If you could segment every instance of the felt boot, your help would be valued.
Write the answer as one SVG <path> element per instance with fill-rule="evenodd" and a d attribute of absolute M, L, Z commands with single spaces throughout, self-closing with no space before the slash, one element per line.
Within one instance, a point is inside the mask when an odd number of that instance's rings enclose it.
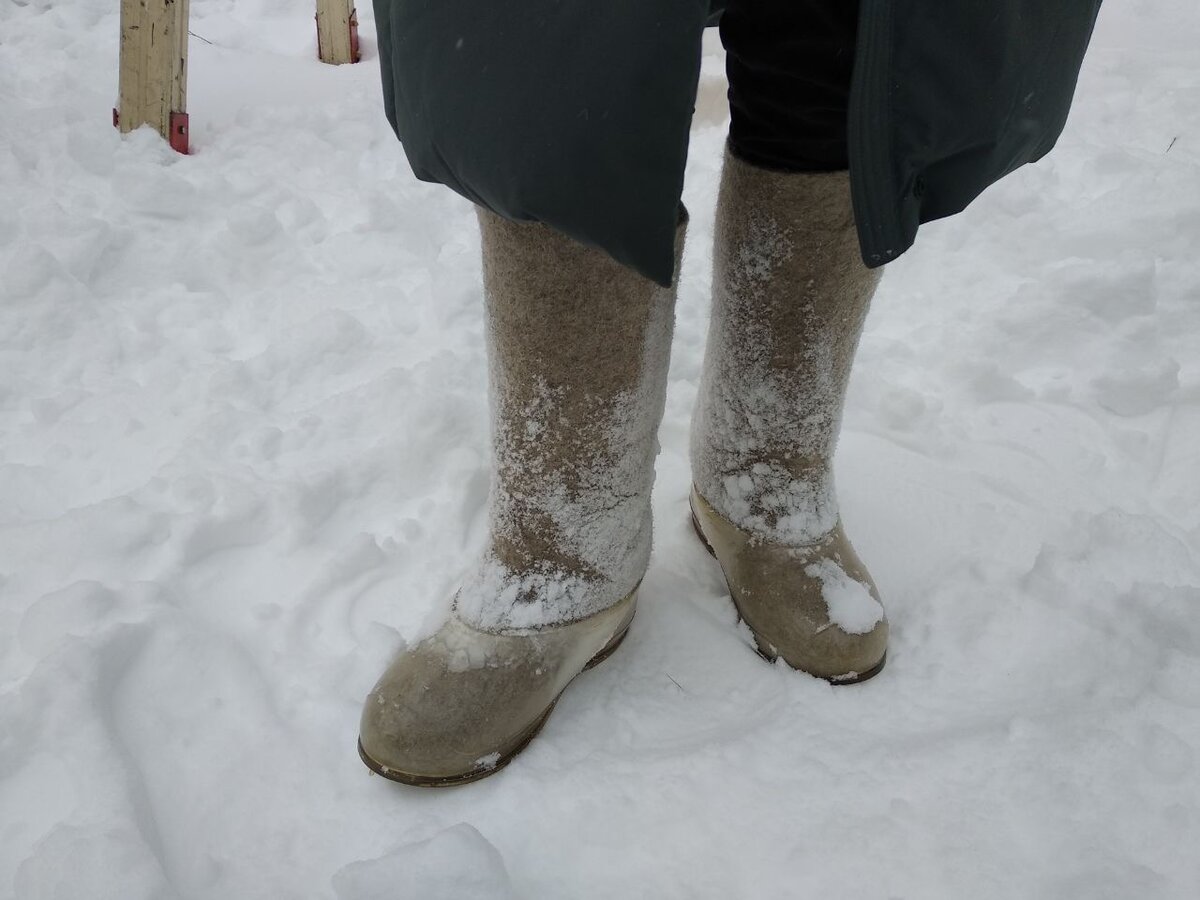
<path fill-rule="evenodd" d="M 511 760 L 539 731 L 562 691 L 580 672 L 608 656 L 622 640 L 634 614 L 636 589 L 647 567 L 651 548 L 651 493 L 674 319 L 674 288 L 662 288 L 595 249 L 584 246 L 540 224 L 512 222 L 480 210 L 494 442 L 493 478 L 489 504 L 490 538 L 482 559 L 467 576 L 440 631 L 399 655 L 371 691 L 362 714 L 359 747 L 363 761 L 376 772 L 405 783 L 432 786 L 464 783 L 491 774 Z M 683 249 L 683 214 L 677 235 L 677 260 Z"/>
<path fill-rule="evenodd" d="M 694 481 L 691 503 L 695 528 L 721 565 L 739 615 L 750 626 L 762 655 L 836 683 L 861 681 L 877 673 L 884 664 L 888 627 L 876 586 L 843 531 L 834 484 L 832 462 L 853 358 L 879 274 L 860 262 L 847 173 L 784 173 L 753 167 L 727 152 L 719 197 L 715 237 L 712 314 L 700 391 L 693 420 L 691 453 Z"/>

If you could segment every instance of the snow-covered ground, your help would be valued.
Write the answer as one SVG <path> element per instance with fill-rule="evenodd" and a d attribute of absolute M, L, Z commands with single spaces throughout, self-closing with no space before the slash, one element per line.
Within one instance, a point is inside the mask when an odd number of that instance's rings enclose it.
<path fill-rule="evenodd" d="M 1059 151 L 993 189 L 963 216 L 924 228 L 917 248 L 888 269 L 854 373 L 838 470 L 847 524 L 886 598 L 894 630 L 888 669 L 861 687 L 837 688 L 758 659 L 686 517 L 687 433 L 705 330 L 712 213 L 724 127 L 719 47 L 707 53 L 685 198 L 693 213 L 656 487 L 657 545 L 634 632 L 616 656 L 572 685 L 542 735 L 502 774 L 465 788 L 421 792 L 370 775 L 354 753 L 360 702 L 394 650 L 437 627 L 464 563 L 483 542 L 487 424 L 476 223 L 465 201 L 412 178 L 382 115 L 369 4 L 360 3 L 366 58 L 358 67 L 327 68 L 315 62 L 311 1 L 192 0 L 190 95 L 194 156 L 178 157 L 147 132 L 121 139 L 108 120 L 116 88 L 117 4 L 111 0 L 4 0 L 0 15 L 0 896 L 81 900 L 342 900 L 558 898 L 996 898 L 1196 900 L 1200 890 L 1200 10 L 1194 0 L 1112 1 L 1105 10 Z"/>

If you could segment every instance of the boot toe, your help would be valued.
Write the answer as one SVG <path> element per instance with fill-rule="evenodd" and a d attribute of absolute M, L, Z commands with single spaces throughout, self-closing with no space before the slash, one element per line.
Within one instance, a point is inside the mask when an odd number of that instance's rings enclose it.
<path fill-rule="evenodd" d="M 852 683 L 864 680 L 878 673 L 885 659 L 888 637 L 888 622 L 883 618 L 867 633 L 848 632 L 827 620 L 822 624 L 812 617 L 796 613 L 794 604 L 788 604 L 781 613 L 756 609 L 754 604 L 738 603 L 741 614 L 751 628 L 761 653 L 768 659 L 782 659 L 793 668 L 835 683 Z"/>
<path fill-rule="evenodd" d="M 359 752 L 370 769 L 393 780 L 420 785 L 456 784 L 476 780 L 503 766 L 536 735 L 563 690 L 595 657 L 602 656 L 619 640 L 633 615 L 635 600 L 632 594 L 614 607 L 578 623 L 523 633 L 497 634 L 476 630 L 454 615 L 438 633 L 399 655 L 375 685 L 364 704 L 360 725 Z"/>
<path fill-rule="evenodd" d="M 835 683 L 853 683 L 871 677 L 883 667 L 888 637 L 888 625 L 876 586 L 839 525 L 823 541 L 808 547 L 792 548 L 758 540 L 721 516 L 700 494 L 693 493 L 692 503 L 697 531 L 721 566 L 739 615 L 751 629 L 761 654 L 771 660 L 781 658 L 791 667 Z"/>
<path fill-rule="evenodd" d="M 428 641 L 399 656 L 368 696 L 363 711 L 360 729 L 360 748 L 365 762 L 381 774 L 400 780 L 431 782 L 458 779 L 492 769 L 520 742 L 521 734 L 545 713 L 554 699 L 545 675 L 521 660 L 456 670 L 437 641 Z"/>

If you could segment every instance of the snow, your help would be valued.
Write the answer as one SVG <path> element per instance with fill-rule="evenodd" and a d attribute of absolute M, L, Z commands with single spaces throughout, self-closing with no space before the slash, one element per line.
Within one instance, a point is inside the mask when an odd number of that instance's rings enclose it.
<path fill-rule="evenodd" d="M 833 559 L 824 559 L 806 567 L 805 572 L 810 578 L 819 579 L 822 584 L 822 594 L 828 606 L 829 623 L 820 629 L 836 626 L 848 634 L 868 634 L 884 617 L 884 609 L 864 584 L 851 578 Z"/>
<path fill-rule="evenodd" d="M 311 6 L 279 0 L 194 0 L 190 75 L 193 157 L 177 157 L 149 133 L 121 139 L 108 122 L 116 86 L 117 10 L 110 0 L 0 3 L 0 859 L 0 897 L 143 900 L 643 897 L 1070 898 L 1192 900 L 1200 894 L 1200 456 L 1200 31 L 1200 10 L 1189 0 L 1106 4 L 1067 132 L 1054 155 L 999 184 L 962 216 L 923 228 L 917 248 L 889 267 L 873 307 L 850 388 L 836 470 L 843 516 L 882 593 L 893 631 L 887 670 L 862 686 L 836 688 L 759 659 L 687 517 L 687 437 L 705 333 L 712 214 L 723 139 L 719 51 L 709 43 L 685 196 L 692 213 L 655 493 L 656 544 L 636 623 L 618 653 L 572 685 L 531 747 L 492 779 L 435 793 L 370 776 L 354 752 L 360 704 L 396 647 L 434 632 L 486 534 L 487 404 L 476 224 L 466 202 L 411 178 L 381 113 L 369 8 L 359 8 L 367 60 L 338 70 L 316 64 Z"/>
<path fill-rule="evenodd" d="M 436 835 L 431 839 L 402 847 L 380 858 L 352 863 L 335 873 L 332 881 L 337 900 L 392 900 L 399 897 L 452 897 L 456 900 L 516 900 L 501 854 L 477 830 L 464 823 Z"/>

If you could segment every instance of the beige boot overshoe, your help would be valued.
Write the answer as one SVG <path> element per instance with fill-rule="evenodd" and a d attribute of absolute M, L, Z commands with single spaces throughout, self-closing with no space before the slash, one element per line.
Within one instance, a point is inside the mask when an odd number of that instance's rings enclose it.
<path fill-rule="evenodd" d="M 411 785 L 447 786 L 475 781 L 503 767 L 537 735 L 563 691 L 577 675 L 607 658 L 623 640 L 635 611 L 636 595 L 632 594 L 614 606 L 580 621 L 541 629 L 501 633 L 479 631 L 455 615 L 433 635 L 397 657 L 372 690 L 365 703 L 360 726 L 359 753 L 368 767 L 384 777 Z"/>
<path fill-rule="evenodd" d="M 703 543 L 720 564 L 739 616 L 750 627 L 761 655 L 772 661 L 780 657 L 791 667 L 840 685 L 865 681 L 882 670 L 885 663 L 889 627 L 874 582 L 846 536 L 840 522 L 823 540 L 805 547 L 792 547 L 771 543 L 742 530 L 722 516 L 694 489 L 690 499 L 694 526 Z"/>

